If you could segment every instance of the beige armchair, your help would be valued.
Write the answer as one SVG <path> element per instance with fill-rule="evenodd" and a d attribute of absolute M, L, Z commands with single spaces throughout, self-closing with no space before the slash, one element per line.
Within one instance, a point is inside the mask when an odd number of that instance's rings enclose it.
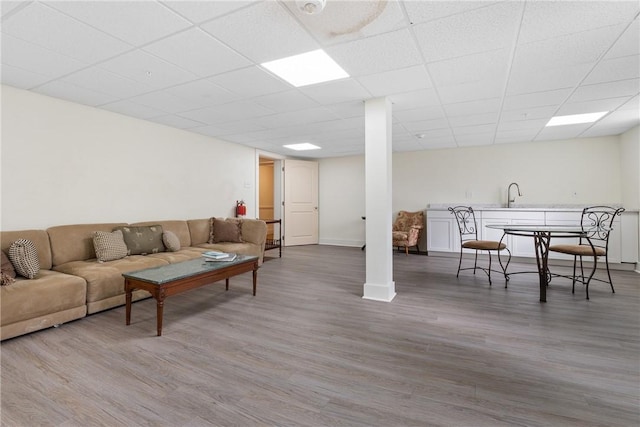
<path fill-rule="evenodd" d="M 392 232 L 392 236 L 393 246 L 399 248 L 404 247 L 406 255 L 408 255 L 408 247 L 415 246 L 418 251 L 418 243 L 421 231 L 424 227 L 424 211 L 412 212 L 400 211 L 393 225 Z"/>

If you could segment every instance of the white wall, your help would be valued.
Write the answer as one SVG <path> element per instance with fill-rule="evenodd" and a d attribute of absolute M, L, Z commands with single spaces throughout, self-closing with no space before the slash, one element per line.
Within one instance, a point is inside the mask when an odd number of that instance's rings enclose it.
<path fill-rule="evenodd" d="M 358 246 L 364 244 L 365 224 L 361 217 L 365 215 L 365 167 L 364 156 L 340 157 L 339 158 L 321 159 L 319 163 L 319 243 L 346 246 Z"/>
<path fill-rule="evenodd" d="M 244 199 L 248 206 L 248 217 L 256 217 L 255 202 L 256 158 L 254 149 L 153 123 L 9 87 L 2 86 L 1 226 L 3 230 L 38 228 L 64 224 L 119 221 L 128 222 L 147 220 L 203 218 L 213 216 L 233 216 L 236 199 Z"/>
<path fill-rule="evenodd" d="M 523 196 L 516 199 L 517 204 L 561 204 L 578 205 L 601 204 L 619 204 L 623 203 L 621 179 L 621 145 L 619 136 L 510 144 L 463 148 L 393 153 L 393 214 L 400 210 L 424 210 L 430 204 L 489 204 L 506 203 L 508 183 L 516 181 L 520 186 Z M 364 240 L 364 226 L 358 224 L 364 209 L 364 200 L 358 194 L 364 193 L 364 156 L 324 159 L 320 161 L 320 191 L 321 195 L 320 232 L 320 243 L 339 242 L 346 245 L 359 246 Z"/>
<path fill-rule="evenodd" d="M 620 136 L 621 142 L 621 169 L 622 191 L 622 199 L 624 207 L 628 209 L 640 209 L 640 127 L 635 127 Z"/>

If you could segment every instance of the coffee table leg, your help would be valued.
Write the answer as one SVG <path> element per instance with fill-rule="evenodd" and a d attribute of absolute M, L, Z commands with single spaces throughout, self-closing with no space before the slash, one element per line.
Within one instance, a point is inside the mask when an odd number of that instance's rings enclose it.
<path fill-rule="evenodd" d="M 257 278 L 257 269 L 254 269 L 253 272 L 253 296 L 257 295 L 256 294 Z"/>
<path fill-rule="evenodd" d="M 229 278 L 226 278 L 225 281 L 226 287 L 226 291 L 230 290 L 229 289 Z"/>
<path fill-rule="evenodd" d="M 164 291 L 161 291 L 157 297 L 157 336 L 161 336 L 162 331 L 163 319 L 163 312 L 164 302 L 165 296 Z"/>
<path fill-rule="evenodd" d="M 125 280 L 126 305 L 126 325 L 130 325 L 131 315 L 132 294 L 132 290 L 128 280 Z"/>

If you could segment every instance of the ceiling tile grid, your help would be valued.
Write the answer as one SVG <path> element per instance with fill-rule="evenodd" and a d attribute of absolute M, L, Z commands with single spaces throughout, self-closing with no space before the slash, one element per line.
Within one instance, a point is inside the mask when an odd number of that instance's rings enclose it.
<path fill-rule="evenodd" d="M 316 15 L 303 14 L 294 0 L 178 1 L 2 1 L 1 83 L 279 154 L 315 158 L 364 153 L 364 101 L 377 97 L 388 97 L 392 103 L 394 151 L 408 151 L 621 134 L 640 123 L 640 30 L 638 1 L 546 1 L 522 0 L 494 1 L 328 0 L 324 11 Z M 296 88 L 262 68 L 260 63 L 321 48 L 349 73 L 350 78 Z M 548 128 L 544 126 L 553 115 L 606 111 L 610 112 L 596 123 Z M 323 148 L 306 153 L 292 152 L 282 147 L 283 143 L 313 142 Z"/>

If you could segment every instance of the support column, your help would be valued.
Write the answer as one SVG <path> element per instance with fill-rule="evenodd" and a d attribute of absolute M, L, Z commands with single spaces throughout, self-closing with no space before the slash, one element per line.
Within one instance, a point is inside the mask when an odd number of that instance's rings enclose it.
<path fill-rule="evenodd" d="M 363 288 L 363 298 L 368 299 L 389 302 L 395 297 L 395 284 L 393 280 L 392 245 L 392 111 L 391 102 L 385 98 L 377 98 L 365 101 L 365 157 L 366 217 L 366 281 Z"/>

